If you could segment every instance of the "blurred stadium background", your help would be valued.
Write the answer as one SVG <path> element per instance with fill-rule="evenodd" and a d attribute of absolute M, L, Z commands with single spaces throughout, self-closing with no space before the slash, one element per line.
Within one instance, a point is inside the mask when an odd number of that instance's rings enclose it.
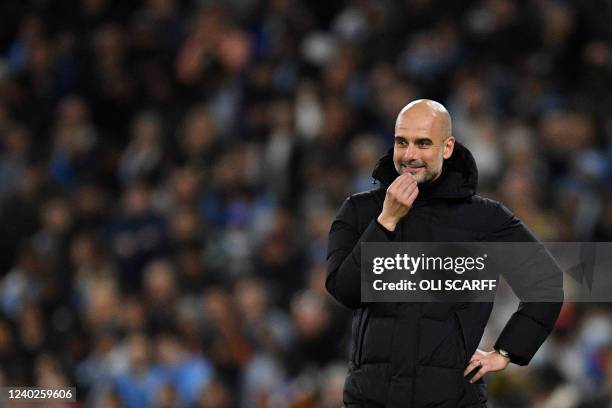
<path fill-rule="evenodd" d="M 612 239 L 612 2 L 604 0 L 337 1 L 173 0 L 26 0 L 0 2 L 0 385 L 78 386 L 79 403 L 70 406 L 103 407 L 339 407 L 346 368 L 350 315 L 324 292 L 326 237 L 335 212 L 346 195 L 372 187 L 371 171 L 377 159 L 391 146 L 395 115 L 408 100 L 424 97 L 444 102 L 453 116 L 455 136 L 472 150 L 480 168 L 480 194 L 502 200 L 545 241 L 607 241 Z M 512 367 L 497 375 L 488 375 L 490 407 L 575 408 L 612 406 L 612 312 L 609 304 L 567 304 L 555 331 L 529 367 Z M 510 310 L 497 309 L 482 345 L 489 348 Z"/>

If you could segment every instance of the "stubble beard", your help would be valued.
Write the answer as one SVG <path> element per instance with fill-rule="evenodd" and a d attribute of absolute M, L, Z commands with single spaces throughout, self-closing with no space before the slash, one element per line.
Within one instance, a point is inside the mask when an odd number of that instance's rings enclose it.
<path fill-rule="evenodd" d="M 433 181 L 440 175 L 433 172 L 424 164 L 412 165 L 400 162 L 399 164 L 396 164 L 396 171 L 400 174 L 411 173 L 411 169 L 419 168 L 419 171 L 415 174 L 412 175 L 416 180 L 418 185 Z"/>

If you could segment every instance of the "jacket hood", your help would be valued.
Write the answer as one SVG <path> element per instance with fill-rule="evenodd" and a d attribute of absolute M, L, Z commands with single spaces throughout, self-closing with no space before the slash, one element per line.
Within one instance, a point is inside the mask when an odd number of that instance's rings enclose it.
<path fill-rule="evenodd" d="M 444 161 L 443 165 L 442 174 L 439 178 L 431 182 L 424 183 L 419 185 L 419 193 L 417 200 L 438 198 L 447 199 L 458 199 L 472 197 L 476 192 L 478 177 L 478 173 L 475 161 L 470 151 L 459 142 L 455 142 L 454 151 L 450 158 Z M 378 162 L 373 171 L 372 176 L 375 180 L 379 181 L 382 187 L 386 188 L 393 182 L 398 175 L 393 162 L 393 147 Z"/>

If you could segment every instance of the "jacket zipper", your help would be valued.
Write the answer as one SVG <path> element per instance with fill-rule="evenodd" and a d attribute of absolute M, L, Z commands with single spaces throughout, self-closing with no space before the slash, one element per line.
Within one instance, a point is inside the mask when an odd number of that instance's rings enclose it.
<path fill-rule="evenodd" d="M 414 367 L 413 378 L 416 379 L 418 374 L 417 371 L 418 367 L 419 355 L 419 349 L 421 326 L 421 322 L 423 310 L 422 307 L 423 305 L 420 303 L 418 303 L 418 315 L 416 335 L 416 342 L 414 363 Z M 411 392 L 411 402 L 410 406 L 413 407 L 415 402 L 416 381 L 412 381 Z"/>
<path fill-rule="evenodd" d="M 362 356 L 362 352 L 365 336 L 365 332 L 369 316 L 368 309 L 364 307 L 364 310 L 362 314 L 362 318 L 360 320 L 360 325 L 358 335 L 358 340 L 357 357 L 356 355 L 357 361 L 356 363 L 359 367 L 361 364 Z"/>
<path fill-rule="evenodd" d="M 359 315 L 357 327 L 355 334 L 354 344 L 353 349 L 353 355 L 351 360 L 352 360 L 355 366 L 358 366 L 358 360 L 357 360 L 359 349 L 361 327 L 364 311 L 365 313 L 365 308 L 362 307 L 359 311 Z"/>

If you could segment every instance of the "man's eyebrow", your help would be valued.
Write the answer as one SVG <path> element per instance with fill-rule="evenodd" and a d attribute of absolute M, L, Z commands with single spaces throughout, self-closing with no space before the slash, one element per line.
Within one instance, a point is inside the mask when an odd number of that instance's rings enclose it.
<path fill-rule="evenodd" d="M 433 144 L 433 140 L 430 137 L 426 136 L 418 136 L 414 138 L 413 138 L 415 142 L 432 142 Z M 403 140 L 407 140 L 409 139 L 405 136 L 400 135 L 396 135 L 395 134 L 394 139 L 398 140 L 399 139 Z"/>

